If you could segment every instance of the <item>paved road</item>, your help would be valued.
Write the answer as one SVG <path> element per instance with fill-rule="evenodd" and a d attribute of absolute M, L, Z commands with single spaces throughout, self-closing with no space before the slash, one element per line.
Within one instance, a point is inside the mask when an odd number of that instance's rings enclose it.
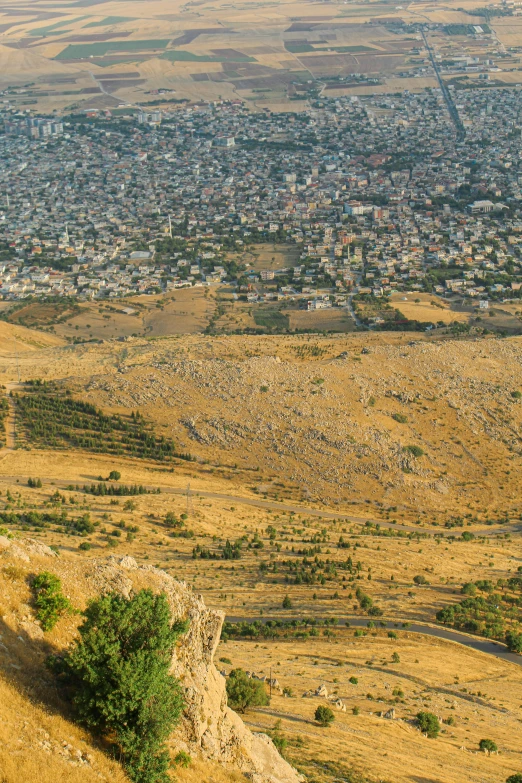
<path fill-rule="evenodd" d="M 432 66 L 448 109 L 449 114 L 457 132 L 457 140 L 460 141 L 464 140 L 466 133 L 464 126 L 459 116 L 458 111 L 448 88 L 443 78 L 442 78 L 438 64 L 435 59 L 433 51 L 428 42 L 424 29 L 421 33 L 432 64 Z"/>
<path fill-rule="evenodd" d="M 475 637 L 441 627 L 421 624 L 413 622 L 406 628 L 402 628 L 403 621 L 383 621 L 383 625 L 389 630 L 399 630 L 431 636 L 441 639 L 458 643 L 474 650 L 482 652 L 512 663 L 522 667 L 522 656 L 508 651 L 506 646 L 499 642 L 495 642 L 479 637 Z M 255 620 L 265 623 L 269 620 L 280 620 L 288 622 L 294 619 L 307 619 L 303 618 L 266 616 L 260 617 L 245 617 L 227 616 L 226 621 L 231 622 L 251 622 Z M 348 624 L 354 627 L 367 627 L 368 620 L 358 617 L 339 619 L 338 626 L 344 626 Z M 376 620 L 376 627 L 380 627 L 380 621 Z"/>
<path fill-rule="evenodd" d="M 235 505 L 246 505 L 274 511 L 278 511 L 335 520 L 340 520 L 364 526 L 368 521 L 385 529 L 447 537 L 460 535 L 460 529 L 425 528 L 420 526 L 411 526 L 362 517 L 347 515 L 335 510 L 325 510 L 301 506 L 291 505 L 279 502 L 220 493 L 210 492 L 197 489 L 190 492 L 191 499 L 201 498 L 218 500 Z M 70 485 L 81 485 L 99 481 L 94 477 L 85 477 L 78 479 L 68 479 L 40 476 L 43 484 L 50 484 L 63 489 Z M 482 535 L 490 537 L 507 533 L 521 532 L 522 525 L 514 526 L 507 528 L 489 528 L 474 531 L 474 536 Z M 182 496 L 187 496 L 187 489 L 177 487 L 144 485 L 147 490 L 152 491 L 159 489 L 163 494 L 170 494 Z M 0 483 L 26 482 L 28 477 L 19 475 L 2 475 L 0 479 Z"/>

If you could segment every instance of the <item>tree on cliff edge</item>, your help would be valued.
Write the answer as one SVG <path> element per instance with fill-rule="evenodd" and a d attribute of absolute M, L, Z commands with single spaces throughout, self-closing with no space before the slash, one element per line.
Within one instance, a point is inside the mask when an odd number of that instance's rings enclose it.
<path fill-rule="evenodd" d="M 155 594 L 150 590 L 142 590 L 129 598 L 112 592 L 90 602 L 84 614 L 85 619 L 79 630 L 80 638 L 65 656 L 51 658 L 50 665 L 67 687 L 78 718 L 83 725 L 112 742 L 115 753 L 121 760 L 130 778 L 136 783 L 166 783 L 171 780 L 168 775 L 169 757 L 165 742 L 178 720 L 183 708 L 183 697 L 177 679 L 169 673 L 174 648 L 179 637 L 188 628 L 185 622 L 173 622 L 165 594 Z"/>

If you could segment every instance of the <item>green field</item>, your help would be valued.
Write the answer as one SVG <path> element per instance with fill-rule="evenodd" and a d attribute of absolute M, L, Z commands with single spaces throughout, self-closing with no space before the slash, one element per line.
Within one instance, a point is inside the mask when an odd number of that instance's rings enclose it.
<path fill-rule="evenodd" d="M 330 51 L 334 51 L 338 53 L 353 53 L 374 52 L 379 51 L 372 47 L 362 45 L 344 46 L 323 46 L 319 47 L 310 43 L 298 41 L 299 42 L 286 41 L 285 46 L 286 50 L 292 53 L 323 52 Z"/>
<path fill-rule="evenodd" d="M 110 16 L 100 20 L 91 22 L 85 25 L 85 28 L 95 27 L 102 26 L 110 26 L 131 21 L 136 18 L 130 17 L 126 17 Z"/>
<path fill-rule="evenodd" d="M 354 45 L 352 46 L 333 46 L 317 48 L 316 47 L 315 51 L 334 51 L 340 53 L 357 53 L 376 52 L 380 51 L 372 47 L 361 45 Z"/>
<path fill-rule="evenodd" d="M 68 18 L 59 22 L 43 27 L 31 30 L 27 34 L 32 37 L 41 36 L 45 36 L 60 28 L 70 24 L 79 22 L 87 18 L 89 18 L 86 16 L 75 18 Z M 63 34 L 69 32 L 69 30 L 60 30 L 59 34 Z"/>
<path fill-rule="evenodd" d="M 179 61 L 196 62 L 256 62 L 255 58 L 246 55 L 228 56 L 223 55 L 219 56 L 201 55 L 196 55 L 191 52 L 180 50 L 169 50 L 162 55 L 162 59 L 167 59 L 173 62 Z"/>
<path fill-rule="evenodd" d="M 309 43 L 288 41 L 284 43 L 286 51 L 293 53 L 300 53 L 311 52 L 315 51 L 315 47 Z"/>
<path fill-rule="evenodd" d="M 256 325 L 270 329 L 280 330 L 289 328 L 289 317 L 278 310 L 271 308 L 265 308 L 261 307 L 253 310 L 252 314 Z"/>
<path fill-rule="evenodd" d="M 58 60 L 63 60 L 86 59 L 96 56 L 103 56 L 110 52 L 138 52 L 162 50 L 166 48 L 169 43 L 169 39 L 161 39 L 159 40 L 140 40 L 124 41 L 100 42 L 89 44 L 73 44 L 68 46 L 53 59 Z"/>

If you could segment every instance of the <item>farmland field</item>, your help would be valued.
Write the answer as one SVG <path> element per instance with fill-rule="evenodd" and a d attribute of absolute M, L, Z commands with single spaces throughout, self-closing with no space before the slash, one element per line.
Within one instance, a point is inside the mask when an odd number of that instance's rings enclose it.
<path fill-rule="evenodd" d="M 463 7 L 454 1 L 448 5 L 413 5 L 403 9 L 381 2 L 368 5 L 355 0 L 329 7 L 313 2 L 305 13 L 295 2 L 279 3 L 277 9 L 263 2 L 232 6 L 221 1 L 196 13 L 191 6 L 159 0 L 148 2 L 136 0 L 129 7 L 129 15 L 118 14 L 113 3 L 87 0 L 69 8 L 57 4 L 16 15 L 16 8 L 6 0 L 0 31 L 0 85 L 23 84 L 37 77 L 42 86 L 58 74 L 76 77 L 79 93 L 75 106 L 93 105 L 89 91 L 93 80 L 87 69 L 108 70 L 123 63 L 133 63 L 144 81 L 133 86 L 132 100 L 146 105 L 155 90 L 175 91 L 177 100 L 213 99 L 217 94 L 231 99 L 239 95 L 253 111 L 272 109 L 276 111 L 296 111 L 309 107 L 315 91 L 296 91 L 295 84 L 301 77 L 320 81 L 330 76 L 358 76 L 339 85 L 325 84 L 329 96 L 396 92 L 403 90 L 420 91 L 436 85 L 435 77 L 415 24 L 431 22 L 431 41 L 447 56 L 495 55 L 496 40 L 505 46 L 521 46 L 522 24 L 518 18 L 493 17 L 488 24 L 483 16 L 474 15 L 471 1 Z M 71 99 L 55 84 L 51 94 L 42 89 L 33 99 L 38 110 L 68 109 Z M 95 105 L 113 107 L 124 105 L 132 96 L 120 93 L 120 85 L 108 84 Z M 255 74 L 226 69 L 229 63 L 257 64 L 266 71 Z M 518 84 L 520 71 L 504 70 L 497 77 L 500 83 Z M 484 35 L 477 36 L 475 26 L 484 24 Z M 164 67 L 158 68 L 157 59 L 161 57 Z"/>

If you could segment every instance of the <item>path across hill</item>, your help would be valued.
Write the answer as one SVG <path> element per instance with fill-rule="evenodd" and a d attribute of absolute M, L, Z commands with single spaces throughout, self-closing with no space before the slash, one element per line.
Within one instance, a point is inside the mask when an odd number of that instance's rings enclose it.
<path fill-rule="evenodd" d="M 197 489 L 190 492 L 190 498 L 201 498 L 218 500 L 235 505 L 241 504 L 269 510 L 334 520 L 340 520 L 364 526 L 368 523 L 378 525 L 382 528 L 411 533 L 434 535 L 447 537 L 460 535 L 460 529 L 428 528 L 420 526 L 412 526 L 380 520 L 343 514 L 339 511 L 291 505 L 280 502 L 213 492 Z M 70 485 L 98 483 L 98 479 L 91 478 L 83 478 L 81 482 L 73 479 L 64 479 L 40 476 L 42 482 L 63 489 Z M 522 525 L 508 527 L 496 527 L 473 531 L 474 536 L 492 536 L 520 532 Z M 145 489 L 152 491 L 160 490 L 161 494 L 172 494 L 187 497 L 187 489 L 177 487 L 144 485 Z M 17 475 L 2 475 L 0 479 L 0 483 L 26 482 L 28 477 Z"/>
<path fill-rule="evenodd" d="M 391 630 L 428 635 L 444 640 L 458 643 L 477 651 L 485 653 L 506 661 L 522 666 L 522 655 L 509 652 L 506 646 L 502 643 L 462 633 L 441 627 L 412 622 L 403 627 L 403 621 L 375 621 L 375 628 L 382 627 Z M 245 617 L 227 616 L 226 621 L 235 623 L 257 621 L 264 623 L 273 620 L 288 622 L 292 620 L 302 620 L 310 618 L 281 617 L 277 616 Z M 368 620 L 360 617 L 341 618 L 336 625 L 342 627 L 347 625 L 360 628 L 366 628 Z"/>

